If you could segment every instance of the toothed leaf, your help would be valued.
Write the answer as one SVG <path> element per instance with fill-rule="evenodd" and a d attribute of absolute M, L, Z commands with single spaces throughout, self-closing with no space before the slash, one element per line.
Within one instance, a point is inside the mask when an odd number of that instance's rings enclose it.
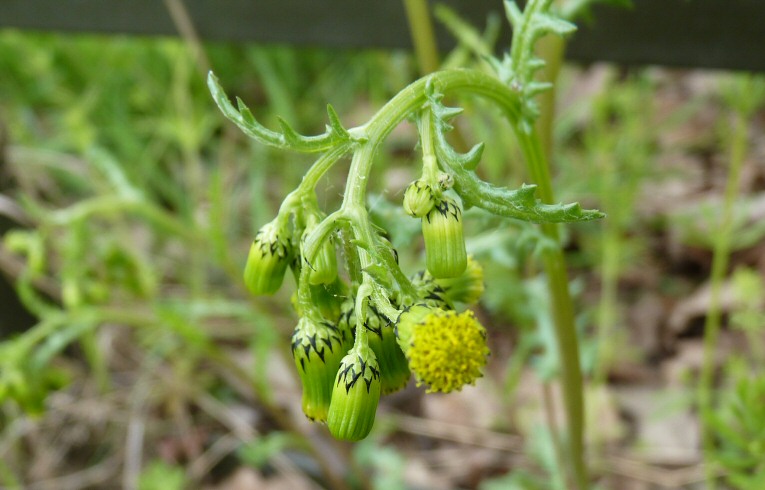
<path fill-rule="evenodd" d="M 447 107 L 440 104 L 436 109 L 438 117 L 443 121 L 448 121 L 452 119 L 463 112 L 464 112 L 464 108 L 451 107 Z"/>
<path fill-rule="evenodd" d="M 549 90 L 553 87 L 553 84 L 548 82 L 532 82 L 526 86 L 525 90 L 525 94 L 530 97 L 532 97 L 542 92 Z"/>
<path fill-rule="evenodd" d="M 534 27 L 546 33 L 554 33 L 561 36 L 565 36 L 576 31 L 576 26 L 570 22 L 563 19 L 547 13 L 538 13 L 534 18 Z"/>
<path fill-rule="evenodd" d="M 443 110 L 439 109 L 441 97 L 434 93 L 429 98 L 435 133 L 435 147 L 437 159 L 443 170 L 450 174 L 454 180 L 454 188 L 462 198 L 465 208 L 475 206 L 497 215 L 533 222 L 571 222 L 592 220 L 602 218 L 604 214 L 596 210 L 582 210 L 578 203 L 565 204 L 545 204 L 535 198 L 536 186 L 523 184 L 519 189 L 512 190 L 504 187 L 499 187 L 481 180 L 473 171 L 483 151 L 483 144 L 480 143 L 464 154 L 455 151 L 445 139 L 444 123 L 438 119 Z M 527 130 L 531 131 L 530 125 Z"/>
<path fill-rule="evenodd" d="M 527 66 L 533 71 L 537 71 L 545 66 L 546 62 L 544 59 L 537 57 L 533 57 L 527 62 Z"/>
<path fill-rule="evenodd" d="M 214 73 L 210 72 L 207 79 L 208 87 L 214 100 L 224 115 L 235 124 L 247 135 L 265 144 L 279 148 L 311 153 L 325 151 L 348 139 L 342 135 L 331 131 L 321 135 L 313 136 L 303 136 L 294 131 L 286 122 L 280 120 L 282 132 L 273 131 L 266 128 L 258 122 L 242 100 L 236 98 L 238 109 L 234 107 L 220 85 Z"/>
<path fill-rule="evenodd" d="M 344 138 L 350 138 L 348 131 L 344 127 L 341 122 L 338 115 L 332 105 L 328 103 L 327 107 L 327 111 L 329 123 L 329 128 L 336 134 Z"/>
<path fill-rule="evenodd" d="M 506 16 L 508 20 L 512 27 L 517 27 L 521 23 L 523 14 L 515 2 L 510 0 L 505 0 L 504 4 Z"/>

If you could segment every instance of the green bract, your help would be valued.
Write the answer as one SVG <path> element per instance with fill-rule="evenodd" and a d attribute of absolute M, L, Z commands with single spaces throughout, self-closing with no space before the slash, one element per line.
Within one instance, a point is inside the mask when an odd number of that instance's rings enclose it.
<path fill-rule="evenodd" d="M 425 216 L 432 210 L 435 205 L 435 198 L 433 188 L 427 183 L 421 179 L 411 183 L 405 191 L 403 203 L 404 211 L 408 214 L 417 218 L 421 218 Z"/>
<path fill-rule="evenodd" d="M 405 387 L 411 376 L 406 358 L 397 343 L 393 324 L 387 320 L 374 308 L 369 307 L 364 327 L 367 331 L 368 346 L 375 352 L 381 375 L 381 386 L 382 394 L 390 394 Z M 345 330 L 356 324 L 356 317 L 354 311 L 354 303 L 350 301 L 343 306 L 344 311 L 340 321 L 340 329 Z"/>
<path fill-rule="evenodd" d="M 290 261 L 290 245 L 288 240 L 279 232 L 277 223 L 274 221 L 265 225 L 260 229 L 251 245 L 244 272 L 244 282 L 250 292 L 256 295 L 269 295 L 275 293 L 281 286 L 285 273 Z"/>
<path fill-rule="evenodd" d="M 293 356 L 303 388 L 302 405 L 303 411 L 310 420 L 325 421 L 329 407 L 334 379 L 344 354 L 342 334 L 336 327 L 330 324 L 313 321 L 307 317 L 302 317 L 292 335 L 291 347 Z"/>
<path fill-rule="evenodd" d="M 461 275 L 451 278 L 433 279 L 434 283 L 441 288 L 445 297 L 452 302 L 471 304 L 477 303 L 484 291 L 484 281 L 483 270 L 479 262 L 475 260 L 472 256 L 468 256 L 466 268 Z"/>
<path fill-rule="evenodd" d="M 331 284 L 337 277 L 337 264 L 335 248 L 332 243 L 331 239 L 327 239 L 321 245 L 313 262 L 306 265 L 310 269 L 309 278 L 310 285 Z"/>
<path fill-rule="evenodd" d="M 425 245 L 427 270 L 436 278 L 450 278 L 458 276 L 463 273 L 467 265 L 467 255 L 463 233 L 462 212 L 461 208 L 454 200 L 447 198 L 436 205 L 422 220 L 422 229 Z"/>
<path fill-rule="evenodd" d="M 380 369 L 374 352 L 368 347 L 358 346 L 353 349 L 343 358 L 334 384 L 327 422 L 328 427 L 333 436 L 339 439 L 355 441 L 365 438 L 371 430 L 374 423 L 376 411 L 381 392 Z"/>

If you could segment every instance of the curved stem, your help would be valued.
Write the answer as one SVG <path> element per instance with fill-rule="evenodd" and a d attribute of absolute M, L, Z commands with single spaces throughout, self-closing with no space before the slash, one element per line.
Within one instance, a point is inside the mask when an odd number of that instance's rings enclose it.
<path fill-rule="evenodd" d="M 321 245 L 325 240 L 329 239 L 329 235 L 338 229 L 338 222 L 342 217 L 342 213 L 336 212 L 328 216 L 315 227 L 306 238 L 302 248 L 303 255 L 302 260 L 309 264 L 313 263 Z M 312 300 L 309 281 L 310 272 L 310 268 L 302 264 L 298 281 L 298 288 L 297 293 L 300 310 L 306 314 L 311 315 L 315 314 L 315 310 L 311 308 Z"/>
<path fill-rule="evenodd" d="M 335 147 L 328 151 L 319 158 L 314 163 L 304 175 L 298 187 L 294 190 L 285 198 L 280 207 L 278 215 L 284 220 L 288 220 L 291 212 L 294 210 L 300 210 L 303 199 L 308 195 L 313 192 L 319 181 L 332 166 L 340 160 L 351 148 L 351 144 L 347 143 Z"/>
<path fill-rule="evenodd" d="M 379 110 L 366 125 L 349 130 L 355 134 L 364 133 L 369 140 L 361 144 L 363 148 L 369 145 L 376 145 L 381 141 L 400 123 L 427 101 L 426 88 L 429 84 L 435 84 L 437 90 L 443 93 L 451 92 L 470 93 L 485 97 L 497 103 L 498 108 L 503 111 L 508 118 L 514 125 L 520 120 L 520 93 L 509 88 L 493 76 L 476 70 L 461 69 L 440 71 L 419 79 L 405 88 Z"/>

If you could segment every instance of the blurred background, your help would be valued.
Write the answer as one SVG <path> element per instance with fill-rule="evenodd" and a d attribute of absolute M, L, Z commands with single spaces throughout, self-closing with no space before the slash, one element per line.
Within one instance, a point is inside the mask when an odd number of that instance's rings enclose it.
<path fill-rule="evenodd" d="M 244 100 L 263 124 L 275 129 L 280 115 L 305 135 L 323 132 L 329 102 L 347 127 L 363 124 L 391 97 L 420 75 L 410 51 L 201 41 L 176 21 L 182 37 L 150 37 L 0 29 L 0 477 L 0 488 L 69 489 L 356 489 L 565 489 L 560 450 L 563 423 L 550 310 L 537 255 L 547 244 L 535 225 L 467 212 L 467 248 L 484 266 L 486 291 L 476 312 L 489 331 L 492 354 L 484 379 L 456 394 L 428 394 L 413 385 L 382 400 L 373 435 L 359 444 L 339 443 L 303 416 L 288 340 L 298 318 L 291 307 L 292 279 L 273 298 L 249 298 L 240 277 L 251 240 L 312 163 L 310 156 L 274 150 L 251 141 L 222 117 L 203 82 L 212 68 L 228 93 Z M 588 460 L 599 489 L 706 489 L 701 430 L 712 435 L 708 451 L 721 488 L 765 489 L 765 137 L 765 83 L 743 72 L 578 61 L 563 65 L 557 89 L 553 168 L 556 198 L 607 212 L 606 220 L 563 227 L 575 302 L 586 391 Z M 401 211 L 403 190 L 420 172 L 416 130 L 405 123 L 391 135 L 373 172 L 369 206 L 375 220 L 390 231 L 405 271 L 423 269 L 420 225 Z M 487 143 L 478 174 L 490 182 L 516 187 L 530 180 L 506 122 L 481 100 L 459 99 L 465 110 L 456 123 L 469 143 Z M 328 211 L 340 205 L 347 166 L 339 165 L 319 185 L 320 203 Z M 486 68 L 463 43 L 444 53 L 444 65 Z M 460 29 L 490 44 L 500 30 L 496 19 Z M 700 416 L 704 396 L 713 400 L 714 412 Z M 699 389 L 709 375 L 715 390 Z"/>

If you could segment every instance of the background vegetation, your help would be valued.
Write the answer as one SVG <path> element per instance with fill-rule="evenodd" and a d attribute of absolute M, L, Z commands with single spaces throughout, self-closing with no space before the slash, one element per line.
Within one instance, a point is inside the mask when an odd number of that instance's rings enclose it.
<path fill-rule="evenodd" d="M 484 380 L 456 395 L 423 395 L 415 386 L 385 399 L 372 437 L 354 446 L 331 441 L 324 428 L 305 421 L 286 342 L 297 318 L 290 305 L 292 282 L 273 298 L 249 298 L 240 275 L 253 233 L 273 216 L 280 201 L 298 182 L 309 160 L 254 144 L 222 119 L 204 85 L 205 70 L 212 67 L 229 93 L 238 95 L 272 128 L 279 114 L 305 134 L 322 131 L 328 101 L 349 125 L 360 124 L 418 74 L 413 60 L 405 53 L 345 52 L 277 47 L 206 45 L 203 58 L 180 40 L 47 35 L 0 32 L 1 215 L 5 223 L 0 265 L 31 317 L 4 303 L 0 322 L 0 486 L 6 488 L 247 488 L 441 488 L 565 488 L 561 467 L 560 401 L 555 389 L 558 372 L 546 294 L 535 258 L 546 244 L 537 227 L 469 213 L 468 249 L 485 264 L 486 292 L 479 310 L 494 352 Z M 607 220 L 565 227 L 587 387 L 589 460 L 600 488 L 702 488 L 705 475 L 733 488 L 763 488 L 765 419 L 762 415 L 765 309 L 765 200 L 765 150 L 762 84 L 739 74 L 594 66 L 564 66 L 559 89 L 554 164 L 557 198 L 603 209 Z M 390 140 L 385 159 L 377 164 L 372 208 L 375 219 L 398 231 L 391 239 L 411 271 L 422 265 L 419 225 L 399 209 L 404 187 L 415 177 L 416 131 L 403 126 Z M 487 142 L 481 173 L 488 180 L 517 186 L 527 180 L 506 124 L 484 104 L 466 99 L 459 125 L 467 140 Z M 338 205 L 344 176 L 333 172 L 322 187 L 321 204 Z M 469 59 L 460 47 L 446 63 Z"/>

